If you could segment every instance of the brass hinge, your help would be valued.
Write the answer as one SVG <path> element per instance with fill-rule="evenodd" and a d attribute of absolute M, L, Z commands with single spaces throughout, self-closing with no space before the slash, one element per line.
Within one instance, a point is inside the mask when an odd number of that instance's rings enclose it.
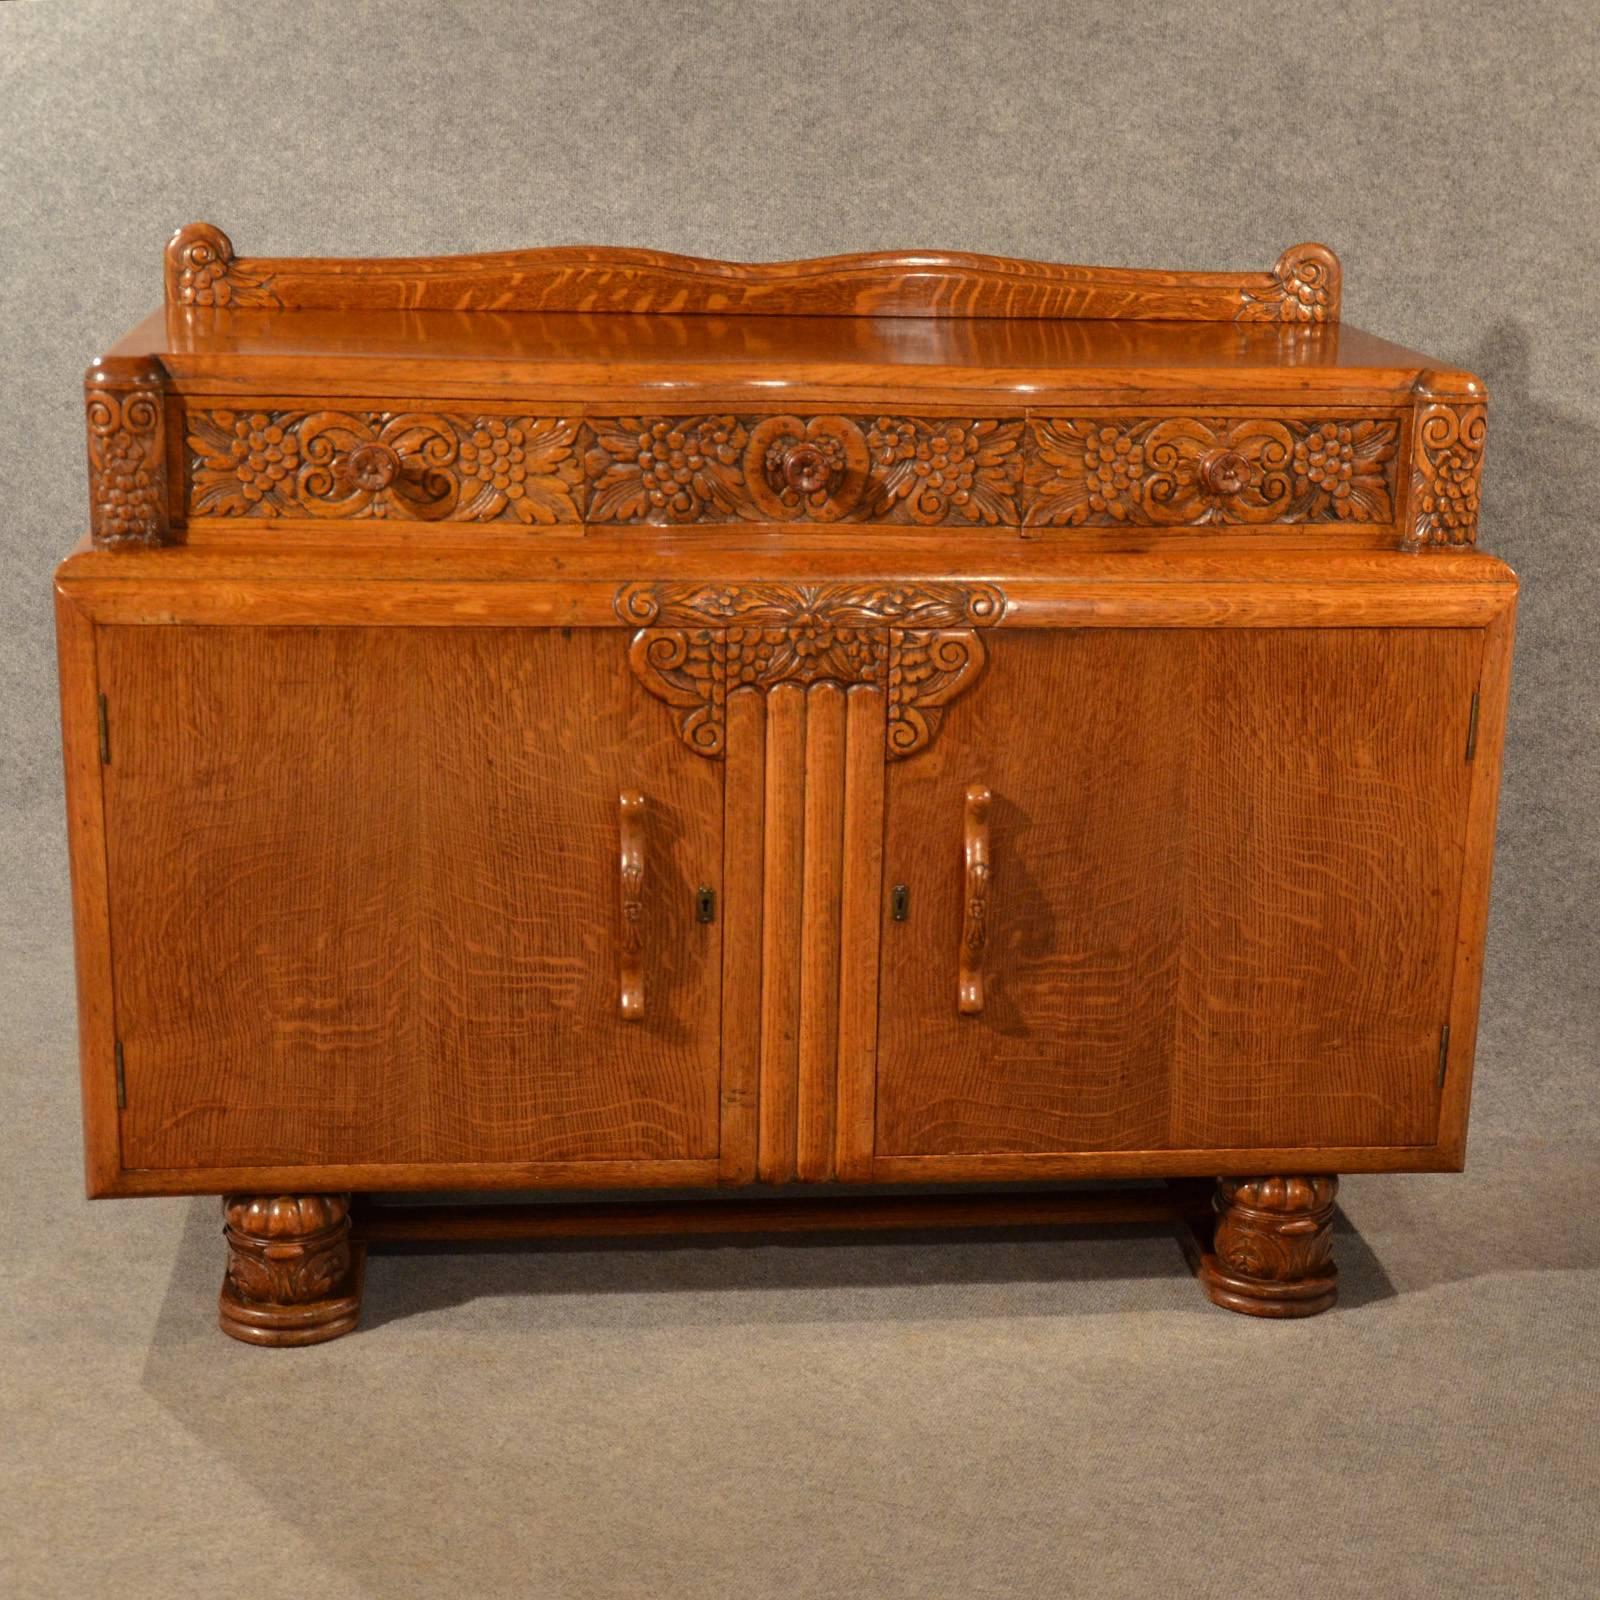
<path fill-rule="evenodd" d="M 702 884 L 698 889 L 696 898 L 697 920 L 704 925 L 714 922 L 716 913 L 716 894 L 712 887 Z"/>
<path fill-rule="evenodd" d="M 1480 695 L 1478 691 L 1474 690 L 1471 700 L 1465 758 L 1468 763 L 1475 759 L 1478 731 Z"/>
<path fill-rule="evenodd" d="M 1441 1026 L 1438 1058 L 1437 1087 L 1442 1090 L 1444 1085 L 1447 1071 L 1450 1030 L 1449 1024 Z"/>
<path fill-rule="evenodd" d="M 110 759 L 108 712 L 107 697 L 103 693 L 98 696 L 98 730 L 100 758 L 103 764 L 109 764 Z"/>
<path fill-rule="evenodd" d="M 122 1042 L 117 1040 L 114 1047 L 116 1103 L 119 1110 L 126 1109 L 126 1095 L 124 1049 Z"/>

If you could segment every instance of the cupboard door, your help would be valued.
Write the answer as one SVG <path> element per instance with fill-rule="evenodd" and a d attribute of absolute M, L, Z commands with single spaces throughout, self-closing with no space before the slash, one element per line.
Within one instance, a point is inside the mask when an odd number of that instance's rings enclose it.
<path fill-rule="evenodd" d="M 992 636 L 985 681 L 951 708 L 931 751 L 889 769 L 875 1147 L 878 1156 L 961 1156 L 1085 1151 L 1431 1144 L 1437 1135 L 1440 1032 L 1449 1010 L 1470 772 L 1464 751 L 1483 638 L 1473 629 L 1153 629 L 1011 633 Z M 974 830 L 988 873 L 967 877 Z M 897 920 L 893 885 L 905 886 Z"/>
<path fill-rule="evenodd" d="M 721 768 L 688 752 L 627 672 L 623 635 L 601 629 L 103 627 L 97 649 L 110 733 L 105 785 L 116 1022 L 126 1061 L 122 1156 L 126 1168 L 202 1168 L 234 1165 L 705 1160 L 718 1154 L 719 928 L 697 917 L 697 889 L 720 885 Z M 624 831 L 642 858 L 642 882 L 623 885 Z M 643 1015 L 624 1017 L 623 986 L 631 975 Z"/>

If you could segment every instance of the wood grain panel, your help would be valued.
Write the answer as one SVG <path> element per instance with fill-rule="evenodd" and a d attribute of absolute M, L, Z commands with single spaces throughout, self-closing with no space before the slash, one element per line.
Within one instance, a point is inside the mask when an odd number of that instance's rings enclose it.
<path fill-rule="evenodd" d="M 128 1065 L 123 1160 L 132 1168 L 491 1162 L 703 1160 L 717 1156 L 719 930 L 695 923 L 693 885 L 721 881 L 720 769 L 682 752 L 627 672 L 617 636 L 589 631 L 170 628 L 102 630 L 101 665 L 119 756 L 106 778 L 118 1021 Z M 652 925 L 644 962 L 653 1015 L 624 1025 L 616 1009 L 616 795 L 632 785 L 651 799 Z"/>
<path fill-rule="evenodd" d="M 1324 245 L 1302 244 L 1286 248 L 1269 272 L 1206 273 L 1068 265 L 965 252 L 861 253 L 783 262 L 745 263 L 610 246 L 570 246 L 423 258 L 249 258 L 237 256 L 227 235 L 212 224 L 197 221 L 176 231 L 165 252 L 166 301 L 170 307 L 360 311 L 384 308 L 622 313 L 964 317 L 1055 317 L 1316 323 L 1338 321 L 1341 275 L 1338 260 Z"/>
<path fill-rule="evenodd" d="M 723 1029 L 721 1181 L 731 1184 L 748 1182 L 756 1176 L 760 1069 L 763 923 L 763 848 L 765 808 L 766 714 L 764 695 L 748 688 L 729 695 L 727 709 L 723 915 Z"/>
<path fill-rule="evenodd" d="M 889 772 L 885 877 L 910 889 L 908 920 L 894 923 L 885 906 L 877 1129 L 879 1154 L 948 1155 L 988 1151 L 1137 1148 L 1165 1142 L 1168 1040 L 1177 973 L 1185 775 L 1198 635 L 1128 632 L 994 635 L 984 681 L 952 707 L 931 750 Z M 964 795 L 974 783 L 991 788 L 991 856 L 984 1011 L 974 1017 L 957 1013 L 957 964 L 962 935 Z"/>
<path fill-rule="evenodd" d="M 1184 860 L 1185 940 L 1174 1050 L 1171 1144 L 1410 1144 L 1435 1137 L 1439 1032 L 1448 1018 L 1470 768 L 1465 760 L 1467 722 L 1483 644 L 1477 631 L 1438 629 L 1399 634 L 1369 630 L 1269 630 L 1209 636 L 1200 655 L 1198 709 L 1187 809 L 1192 843 Z"/>
<path fill-rule="evenodd" d="M 836 1168 L 841 1181 L 863 1181 L 870 1176 L 874 1138 L 879 977 L 878 927 L 883 897 L 883 858 L 885 697 L 881 688 L 857 684 L 848 694 L 844 804 L 844 849 L 840 936 L 840 993 L 839 1004 Z"/>
<path fill-rule="evenodd" d="M 1435 1139 L 1438 1034 L 1449 1013 L 1469 774 L 1463 743 L 1482 642 L 1477 629 L 1299 629 L 993 635 L 988 679 L 954 708 L 929 755 L 890 773 L 886 874 L 912 886 L 911 919 L 885 922 L 877 1128 L 879 1157 L 985 1158 L 1048 1151 L 1423 1146 Z M 969 782 L 994 790 L 985 1013 L 961 1019 L 955 1012 L 962 793 Z M 1003 734 L 989 719 L 1004 706 Z"/>
<path fill-rule="evenodd" d="M 800 1013 L 800 977 L 805 809 L 805 764 L 806 691 L 796 683 L 780 684 L 767 693 L 762 946 L 761 1058 L 759 1122 L 759 1174 L 764 1181 L 782 1182 L 795 1177 L 797 1126 L 797 1055 Z"/>
<path fill-rule="evenodd" d="M 681 758 L 654 705 L 623 672 L 619 640 L 598 631 L 463 630 L 417 660 L 421 701 L 433 713 L 414 718 L 424 821 L 420 873 L 421 958 L 416 1011 L 427 1075 L 429 1155 L 442 1159 L 706 1158 L 716 1156 L 720 1065 L 720 929 L 696 921 L 695 889 L 720 883 L 721 775 L 707 763 Z M 627 788 L 643 792 L 643 1018 L 624 1023 L 618 1004 L 618 794 Z"/>
<path fill-rule="evenodd" d="M 797 1139 L 796 1176 L 803 1180 L 818 1181 L 834 1176 L 839 1000 L 840 920 L 846 733 L 846 691 L 837 683 L 821 682 L 807 690 L 803 866 L 803 921 L 801 945 L 800 1016 L 797 1050 Z"/>
<path fill-rule="evenodd" d="M 120 1117 L 115 1079 L 115 1042 L 102 755 L 98 710 L 98 675 L 95 628 L 86 610 L 58 587 L 55 604 L 77 985 L 78 1031 L 87 1192 L 92 1197 L 111 1192 L 120 1164 Z"/>
<path fill-rule="evenodd" d="M 1514 607 L 1484 631 L 1475 750 L 1472 761 L 1454 984 L 1451 996 L 1451 1034 L 1439 1110 L 1439 1139 L 1456 1169 L 1464 1164 L 1488 914 L 1515 621 Z"/>

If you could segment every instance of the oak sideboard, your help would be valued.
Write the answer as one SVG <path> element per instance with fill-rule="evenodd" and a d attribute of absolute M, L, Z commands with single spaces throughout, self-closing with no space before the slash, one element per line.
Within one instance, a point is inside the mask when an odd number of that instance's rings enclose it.
<path fill-rule="evenodd" d="M 167 247 L 164 304 L 87 371 L 90 532 L 56 572 L 89 1194 L 224 1196 L 223 1329 L 256 1344 L 313 1344 L 356 1326 L 367 1246 L 405 1239 L 691 1235 L 1172 1220 L 1211 1300 L 1259 1316 L 1307 1316 L 1333 1304 L 1336 1175 L 1463 1166 L 1517 583 L 1476 541 L 1486 396 L 1479 378 L 1340 324 L 1340 264 L 1320 245 L 1291 247 L 1268 272 L 1156 272 L 917 252 L 752 266 L 600 247 L 390 260 L 242 258 L 216 227 L 191 224 Z"/>

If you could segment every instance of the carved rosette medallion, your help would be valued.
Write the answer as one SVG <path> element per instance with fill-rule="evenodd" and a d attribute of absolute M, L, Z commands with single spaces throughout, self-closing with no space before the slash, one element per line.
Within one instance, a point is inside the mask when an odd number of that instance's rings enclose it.
<path fill-rule="evenodd" d="M 946 584 L 754 584 L 723 586 L 657 583 L 628 586 L 617 596 L 616 611 L 625 622 L 641 624 L 630 645 L 630 667 L 648 691 L 674 709 L 681 738 L 699 754 L 718 759 L 724 753 L 727 694 L 741 688 L 767 689 L 781 682 L 880 685 L 886 697 L 888 759 L 913 755 L 931 741 L 946 706 L 978 677 L 986 657 L 978 629 L 998 623 L 1006 608 L 1002 593 L 991 586 Z"/>
<path fill-rule="evenodd" d="M 1033 423 L 1034 443 L 1027 470 L 1029 497 L 1026 520 L 1031 526 L 1185 525 L 1392 521 L 1399 423 L 1375 419 L 1215 419 L 1100 416 L 1092 418 L 1040 418 Z"/>
<path fill-rule="evenodd" d="M 164 379 L 161 369 L 154 362 L 112 366 L 105 362 L 91 368 L 85 383 L 91 537 L 96 545 L 163 544 L 169 540 Z"/>
<path fill-rule="evenodd" d="M 584 467 L 591 486 L 586 519 L 595 524 L 680 524 L 713 521 L 870 521 L 932 526 L 997 525 L 1018 521 L 1017 495 L 1022 475 L 1022 420 L 881 417 L 714 416 L 594 419 Z"/>
<path fill-rule="evenodd" d="M 580 475 L 574 449 L 576 421 L 526 416 L 460 416 L 429 412 L 272 411 L 191 410 L 187 417 L 192 513 L 204 516 L 443 519 L 551 524 L 579 519 L 573 491 Z"/>
<path fill-rule="evenodd" d="M 1216 1258 L 1226 1269 L 1245 1278 L 1283 1284 L 1316 1277 L 1328 1268 L 1332 1245 L 1332 1221 L 1338 1182 L 1334 1176 L 1219 1179 L 1214 1203 L 1218 1216 L 1213 1245 Z"/>
<path fill-rule="evenodd" d="M 1320 244 L 1303 244 L 1290 247 L 1280 256 L 1273 269 L 1274 285 L 1262 293 L 1240 290 L 1240 303 L 1234 320 L 1307 323 L 1339 320 L 1341 269 L 1335 254 Z"/>
<path fill-rule="evenodd" d="M 301 1196 L 234 1195 L 224 1199 L 225 1237 L 230 1248 L 226 1285 L 240 1301 L 282 1306 L 303 1305 L 333 1295 L 345 1281 L 351 1265 L 349 1195 Z"/>
<path fill-rule="evenodd" d="M 1476 541 L 1480 498 L 1480 485 L 1486 429 L 1486 405 L 1479 403 L 1449 403 L 1437 400 L 1422 407 L 1417 416 L 1412 485 L 1412 515 L 1408 541 L 1412 547 L 1473 545 Z"/>
<path fill-rule="evenodd" d="M 195 307 L 282 308 L 270 275 L 242 269 L 236 261 L 231 241 L 220 229 L 205 223 L 196 223 L 179 230 L 169 243 L 166 254 L 169 303 Z"/>

